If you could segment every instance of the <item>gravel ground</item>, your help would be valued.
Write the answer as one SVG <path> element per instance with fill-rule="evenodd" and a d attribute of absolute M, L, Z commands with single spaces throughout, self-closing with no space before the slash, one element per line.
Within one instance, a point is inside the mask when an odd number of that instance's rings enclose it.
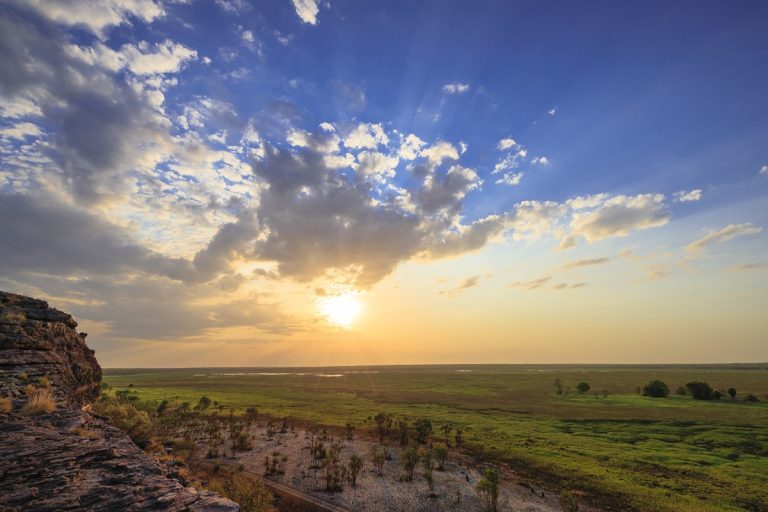
<path fill-rule="evenodd" d="M 481 468 L 472 467 L 454 452 L 450 455 L 444 471 L 434 470 L 434 493 L 432 497 L 421 466 L 415 470 L 413 482 L 402 481 L 403 471 L 399 465 L 400 447 L 391 447 L 392 459 L 386 462 L 381 477 L 371 463 L 370 452 L 376 442 L 356 436 L 351 442 L 342 438 L 339 433 L 328 432 L 326 446 L 335 441 L 342 445 L 340 460 L 346 464 L 353 453 L 363 457 L 364 466 L 358 477 L 356 488 L 346 482 L 341 492 L 325 492 L 321 469 L 310 470 L 309 431 L 302 429 L 267 436 L 267 425 L 259 424 L 251 427 L 254 449 L 224 459 L 230 463 L 242 463 L 247 470 L 263 474 L 265 457 L 277 452 L 288 457 L 284 474 L 269 478 L 312 494 L 320 498 L 352 511 L 381 512 L 412 511 L 418 512 L 481 511 L 482 506 L 474 488 L 481 477 Z M 560 511 L 557 495 L 520 482 L 512 475 L 504 474 L 500 485 L 499 511 L 540 512 Z"/>

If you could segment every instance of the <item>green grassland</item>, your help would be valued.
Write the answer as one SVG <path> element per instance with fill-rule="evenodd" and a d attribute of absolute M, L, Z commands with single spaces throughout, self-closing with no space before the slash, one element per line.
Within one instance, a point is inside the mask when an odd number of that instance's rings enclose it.
<path fill-rule="evenodd" d="M 142 400 L 198 401 L 203 394 L 238 412 L 255 405 L 261 413 L 339 427 L 351 422 L 359 429 L 373 426 L 370 418 L 379 412 L 412 418 L 428 417 L 436 427 L 449 422 L 463 427 L 466 447 L 478 457 L 508 464 L 526 476 L 560 488 L 584 490 L 593 502 L 613 510 L 668 511 L 768 510 L 768 365 L 668 366 L 583 366 L 491 365 L 487 366 L 426 366 L 362 368 L 262 369 L 105 370 L 105 382 L 120 390 L 132 386 Z M 695 379 L 707 382 L 715 389 L 737 388 L 738 400 L 702 401 L 674 394 L 675 388 Z M 652 379 L 663 379 L 674 392 L 668 398 L 641 397 L 636 390 Z M 552 382 L 559 377 L 569 392 L 558 397 Z M 574 390 L 579 382 L 587 381 L 593 389 L 581 396 Z M 738 399 L 751 392 L 761 400 L 752 404 Z M 288 375 L 265 375 L 256 372 L 284 372 Z"/>

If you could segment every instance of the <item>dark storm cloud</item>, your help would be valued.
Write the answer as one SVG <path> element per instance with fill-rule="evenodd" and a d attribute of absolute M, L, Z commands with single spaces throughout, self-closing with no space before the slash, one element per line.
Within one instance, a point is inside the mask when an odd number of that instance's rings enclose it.
<path fill-rule="evenodd" d="M 50 197 L 17 195 L 0 195 L 0 274 L 11 277 L 21 272 L 43 272 L 60 275 L 82 272 L 93 274 L 107 274 L 129 270 L 135 270 L 169 277 L 176 280 L 193 281 L 201 280 L 201 276 L 189 262 L 181 258 L 171 258 L 155 253 L 136 243 L 127 231 L 92 214 L 58 202 Z"/>
<path fill-rule="evenodd" d="M 254 174 L 267 185 L 260 197 L 258 205 L 240 214 L 237 221 L 223 226 L 206 249 L 195 255 L 195 265 L 201 272 L 227 269 L 227 261 L 236 257 L 277 262 L 280 275 L 304 281 L 319 277 L 333 270 L 347 271 L 358 286 L 370 286 L 389 274 L 400 263 L 419 255 L 447 255 L 479 248 L 502 229 L 503 219 L 499 217 L 484 219 L 457 229 L 452 223 L 454 214 L 460 211 L 462 199 L 478 182 L 473 172 L 457 166 L 452 167 L 442 176 L 431 174 L 428 181 L 413 191 L 418 200 L 409 206 L 401 204 L 408 199 L 401 195 L 384 193 L 378 201 L 371 200 L 375 195 L 374 185 L 362 172 L 350 177 L 327 167 L 321 154 L 311 150 L 292 151 L 266 146 L 264 158 L 253 163 Z"/>
<path fill-rule="evenodd" d="M 80 202 L 93 203 L 112 193 L 123 189 L 123 173 L 130 170 L 153 146 L 168 143 L 162 118 L 152 111 L 146 100 L 129 84 L 117 81 L 103 70 L 78 58 L 67 50 L 69 42 L 60 30 L 33 13 L 7 7 L 0 7 L 0 95 L 12 100 L 22 92 L 32 97 L 44 113 L 44 127 L 53 134 L 49 157 L 55 162 L 63 183 Z"/>

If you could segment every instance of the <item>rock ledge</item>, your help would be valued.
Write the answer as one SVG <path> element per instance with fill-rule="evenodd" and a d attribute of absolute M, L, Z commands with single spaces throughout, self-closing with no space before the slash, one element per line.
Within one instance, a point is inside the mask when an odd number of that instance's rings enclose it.
<path fill-rule="evenodd" d="M 102 374 L 93 351 L 86 346 L 84 333 L 76 333 L 77 324 L 70 315 L 49 307 L 44 301 L 0 291 L 0 398 L 10 398 L 12 410 L 0 414 L 0 512 L 23 511 L 149 511 L 234 512 L 240 510 L 238 505 L 214 493 L 197 491 L 167 476 L 159 463 L 139 449 L 125 434 L 88 412 L 88 404 L 99 396 Z M 28 399 L 27 393 L 30 386 L 40 387 L 44 385 L 52 390 L 57 406 L 55 412 L 33 416 L 23 416 L 18 412 Z"/>

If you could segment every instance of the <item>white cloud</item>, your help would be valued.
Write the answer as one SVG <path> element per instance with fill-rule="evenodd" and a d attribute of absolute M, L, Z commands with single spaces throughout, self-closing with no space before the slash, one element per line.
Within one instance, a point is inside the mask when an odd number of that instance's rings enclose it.
<path fill-rule="evenodd" d="M 496 184 L 515 186 L 519 184 L 524 175 L 522 172 L 518 173 L 510 173 L 505 174 L 500 178 L 496 180 Z"/>
<path fill-rule="evenodd" d="M 327 132 L 334 132 L 335 128 L 333 124 L 326 122 L 322 122 L 324 123 L 320 123 L 319 127 L 323 130 Z"/>
<path fill-rule="evenodd" d="M 336 169 L 354 167 L 356 164 L 355 156 L 351 153 L 347 153 L 343 155 L 324 155 L 323 157 L 324 165 L 331 169 Z"/>
<path fill-rule="evenodd" d="M 302 21 L 309 24 L 314 25 L 317 23 L 317 16 L 319 11 L 318 2 L 317 0 L 292 0 L 295 9 L 297 14 Z"/>
<path fill-rule="evenodd" d="M 548 114 L 551 116 L 555 116 L 557 111 L 557 110 L 556 106 L 548 111 Z"/>
<path fill-rule="evenodd" d="M 138 75 L 173 73 L 179 72 L 183 65 L 190 60 L 194 60 L 197 56 L 197 51 L 166 39 L 165 41 L 152 45 L 146 42 L 141 42 L 137 46 L 129 45 L 122 46 L 121 53 L 125 59 L 128 69 Z"/>
<path fill-rule="evenodd" d="M 768 165 L 763 165 L 758 172 L 760 173 L 758 174 L 768 175 Z"/>
<path fill-rule="evenodd" d="M 0 97 L 0 116 L 6 118 L 38 117 L 42 115 L 42 110 L 35 102 L 30 99 L 19 96 L 12 99 Z"/>
<path fill-rule="evenodd" d="M 750 223 L 743 223 L 741 224 L 731 224 L 717 231 L 711 232 L 703 237 L 687 245 L 686 250 L 693 252 L 698 252 L 711 245 L 718 244 L 731 240 L 737 237 L 742 236 L 760 233 L 762 231 L 762 227 L 755 226 Z"/>
<path fill-rule="evenodd" d="M 323 133 L 311 134 L 302 130 L 291 129 L 288 133 L 286 140 L 293 146 L 298 147 L 307 147 L 324 154 L 333 154 L 339 151 L 340 138 L 334 133 L 323 132 Z"/>
<path fill-rule="evenodd" d="M 23 140 L 29 137 L 35 137 L 40 136 L 42 132 L 36 124 L 29 122 L 22 122 L 12 126 L 0 129 L 0 137 L 5 137 L 19 140 Z"/>
<path fill-rule="evenodd" d="M 460 149 L 460 153 L 461 155 L 465 154 L 468 149 L 468 144 L 462 141 L 459 142 Z"/>
<path fill-rule="evenodd" d="M 399 158 L 395 156 L 388 156 L 382 153 L 376 152 L 364 151 L 359 153 L 357 157 L 358 163 L 355 170 L 362 175 L 369 177 L 375 177 L 377 181 L 381 181 L 386 178 L 391 178 L 395 176 L 395 170 L 399 162 Z"/>
<path fill-rule="evenodd" d="M 449 84 L 445 84 L 442 88 L 442 91 L 447 94 L 462 94 L 468 92 L 470 88 L 469 84 L 459 83 L 453 83 Z"/>
<path fill-rule="evenodd" d="M 86 0 L 71 0 L 67 1 L 55 0 L 16 0 L 20 3 L 34 8 L 44 16 L 58 23 L 73 26 L 83 26 L 102 39 L 105 31 L 108 27 L 130 22 L 131 17 L 135 17 L 145 22 L 149 23 L 165 14 L 163 7 L 154 0 L 104 0 L 100 1 Z"/>
<path fill-rule="evenodd" d="M 517 152 L 508 154 L 495 164 L 492 174 L 497 174 L 504 171 L 517 168 L 520 166 L 520 161 L 526 157 L 527 153 L 526 149 L 521 148 Z"/>
<path fill-rule="evenodd" d="M 505 139 L 501 139 L 498 143 L 497 148 L 502 151 L 518 146 L 518 144 L 514 139 L 510 138 L 503 138 Z"/>
<path fill-rule="evenodd" d="M 417 158 L 422 148 L 426 143 L 417 136 L 413 134 L 410 134 L 401 139 L 401 144 L 398 153 L 399 157 L 405 160 L 413 160 Z"/>
<path fill-rule="evenodd" d="M 549 159 L 545 156 L 541 156 L 543 157 L 536 157 L 531 160 L 531 166 L 535 166 L 537 165 L 544 166 L 548 166 L 550 163 Z"/>
<path fill-rule="evenodd" d="M 384 130 L 381 124 L 371 124 L 361 123 L 351 131 L 344 140 L 345 147 L 356 149 L 376 149 L 380 144 L 385 146 L 389 143 L 389 139 Z"/>
<path fill-rule="evenodd" d="M 421 151 L 420 156 L 426 157 L 433 166 L 440 165 L 444 159 L 458 160 L 459 154 L 456 148 L 450 143 L 443 141 L 438 141 L 437 143 Z"/>
<path fill-rule="evenodd" d="M 693 189 L 695 190 L 686 191 L 682 190 L 674 193 L 675 200 L 678 202 L 692 202 L 700 200 L 702 196 L 702 189 Z"/>
<path fill-rule="evenodd" d="M 603 200 L 603 196 L 596 200 L 597 207 L 591 210 L 575 212 L 570 223 L 574 234 L 580 235 L 590 242 L 616 236 L 626 236 L 633 230 L 660 226 L 666 224 L 669 219 L 669 214 L 665 205 L 663 194 L 640 194 L 635 196 L 619 195 Z"/>

